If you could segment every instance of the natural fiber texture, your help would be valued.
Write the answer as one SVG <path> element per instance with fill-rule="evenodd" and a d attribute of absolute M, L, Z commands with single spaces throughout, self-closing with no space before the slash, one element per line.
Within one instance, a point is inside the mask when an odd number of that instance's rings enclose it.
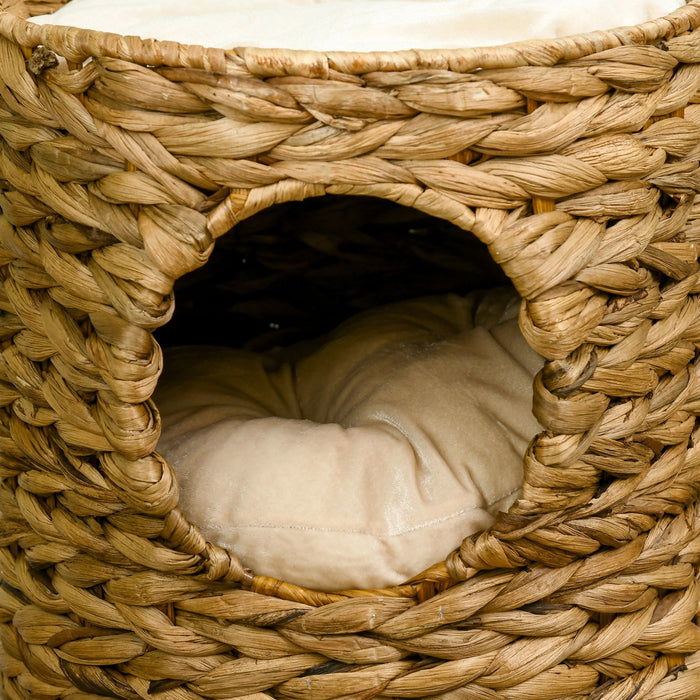
<path fill-rule="evenodd" d="M 700 2 L 632 29 L 489 49 L 354 55 L 241 49 L 229 52 L 59 28 L 31 26 L 19 19 L 63 4 L 4 0 L 0 16 L 0 230 L 2 546 L 0 550 L 3 697 L 52 699 L 359 698 L 696 700 L 700 681 L 700 631 L 697 625 L 700 551 L 700 462 L 696 418 L 699 407 L 700 275 L 698 271 L 700 118 Z M 170 466 L 153 452 L 159 433 L 159 414 L 150 399 L 163 362 L 151 332 L 171 319 L 174 281 L 207 261 L 217 237 L 272 205 L 326 194 L 368 195 L 404 204 L 476 234 L 522 296 L 521 325 L 530 344 L 548 360 L 535 383 L 535 414 L 545 428 L 526 451 L 523 496 L 490 530 L 464 541 L 459 551 L 404 586 L 384 591 L 312 592 L 247 571 L 232 553 L 209 544 L 177 509 L 177 488 Z"/>

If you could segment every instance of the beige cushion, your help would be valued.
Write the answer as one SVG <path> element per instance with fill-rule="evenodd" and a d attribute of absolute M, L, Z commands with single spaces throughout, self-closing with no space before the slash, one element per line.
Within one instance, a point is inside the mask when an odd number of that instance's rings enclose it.
<path fill-rule="evenodd" d="M 316 343 L 266 355 L 221 348 L 186 347 L 169 352 L 156 398 L 164 423 L 159 448 L 175 467 L 181 487 L 181 508 L 210 540 L 231 548 L 253 571 L 317 589 L 370 588 L 398 584 L 445 557 L 469 534 L 488 527 L 498 509 L 506 509 L 517 495 L 522 481 L 522 457 L 528 442 L 539 429 L 531 413 L 532 381 L 543 361 L 525 342 L 517 326 L 518 299 L 510 292 L 499 290 L 463 298 L 453 295 L 398 303 L 358 315 Z"/>
<path fill-rule="evenodd" d="M 224 48 L 247 46 L 328 51 L 382 51 L 416 49 L 443 49 L 490 45 L 522 40 L 552 37 L 636 24 L 663 16 L 684 5 L 684 0 L 578 0 L 574 3 L 554 0 L 256 0 L 247 3 L 222 0 L 72 0 L 54 14 L 35 18 L 36 23 L 52 23 Z"/>

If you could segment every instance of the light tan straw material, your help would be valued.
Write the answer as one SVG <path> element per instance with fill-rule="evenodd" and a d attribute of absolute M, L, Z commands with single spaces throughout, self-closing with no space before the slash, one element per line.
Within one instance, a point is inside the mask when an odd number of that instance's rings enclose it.
<path fill-rule="evenodd" d="M 697 246 L 700 242 L 700 103 L 700 0 L 664 17 L 632 28 L 484 49 L 360 54 L 205 48 L 24 22 L 22 18 L 49 12 L 62 2 L 0 0 L 0 497 L 2 529 L 0 606 L 3 698 L 157 700 L 435 698 L 447 700 L 696 700 L 700 696 L 699 537 L 700 296 Z M 321 592 L 307 590 L 246 570 L 233 553 L 207 542 L 178 509 L 178 489 L 171 467 L 154 450 L 161 430 L 158 410 L 150 399 L 162 367 L 162 353 L 151 333 L 171 320 L 174 282 L 207 262 L 216 240 L 245 220 L 278 204 L 328 195 L 365 195 L 402 204 L 475 234 L 524 299 L 519 320 L 527 340 L 547 361 L 534 386 L 534 413 L 544 428 L 526 451 L 522 498 L 488 530 L 465 540 L 457 552 L 402 586 L 380 591 Z"/>

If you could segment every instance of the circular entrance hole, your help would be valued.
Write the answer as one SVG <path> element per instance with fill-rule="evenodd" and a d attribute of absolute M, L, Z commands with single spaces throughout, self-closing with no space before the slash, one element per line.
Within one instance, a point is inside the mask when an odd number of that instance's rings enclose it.
<path fill-rule="evenodd" d="M 468 534 L 488 527 L 498 511 L 509 508 L 522 486 L 523 453 L 538 427 L 531 413 L 532 379 L 542 363 L 517 329 L 519 298 L 485 246 L 471 234 L 434 217 L 382 200 L 358 197 L 315 199 L 281 205 L 257 214 L 220 238 L 208 263 L 176 284 L 174 318 L 155 335 L 166 348 L 164 374 L 155 397 L 164 420 L 160 449 L 176 470 L 181 488 L 181 509 L 211 541 L 228 548 L 257 573 L 316 589 L 380 588 L 397 585 L 444 559 Z"/>

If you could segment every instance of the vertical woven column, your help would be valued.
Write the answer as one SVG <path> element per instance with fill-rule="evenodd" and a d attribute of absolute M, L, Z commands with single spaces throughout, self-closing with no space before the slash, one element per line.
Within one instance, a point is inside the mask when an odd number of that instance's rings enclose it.
<path fill-rule="evenodd" d="M 696 699 L 700 673 L 698 598 L 700 452 L 697 446 L 699 310 L 698 205 L 700 38 L 700 5 L 696 0 L 671 17 L 619 32 L 493 49 L 361 55 L 203 49 L 71 29 L 31 27 L 16 18 L 59 3 L 4 2 L 0 14 L 0 500 L 2 515 L 0 612 L 4 698 L 87 698 L 363 697 L 595 698 Z M 206 262 L 216 239 L 265 207 L 330 194 L 370 195 L 415 208 L 475 233 L 522 295 L 521 325 L 529 342 L 547 361 L 534 386 L 534 410 L 544 429 L 527 450 L 522 498 L 486 532 L 468 538 L 452 556 L 398 588 L 381 591 L 315 592 L 247 571 L 232 553 L 210 544 L 179 512 L 173 469 L 156 453 L 159 415 L 150 398 L 163 361 L 151 334 L 172 316 L 174 280 Z"/>

